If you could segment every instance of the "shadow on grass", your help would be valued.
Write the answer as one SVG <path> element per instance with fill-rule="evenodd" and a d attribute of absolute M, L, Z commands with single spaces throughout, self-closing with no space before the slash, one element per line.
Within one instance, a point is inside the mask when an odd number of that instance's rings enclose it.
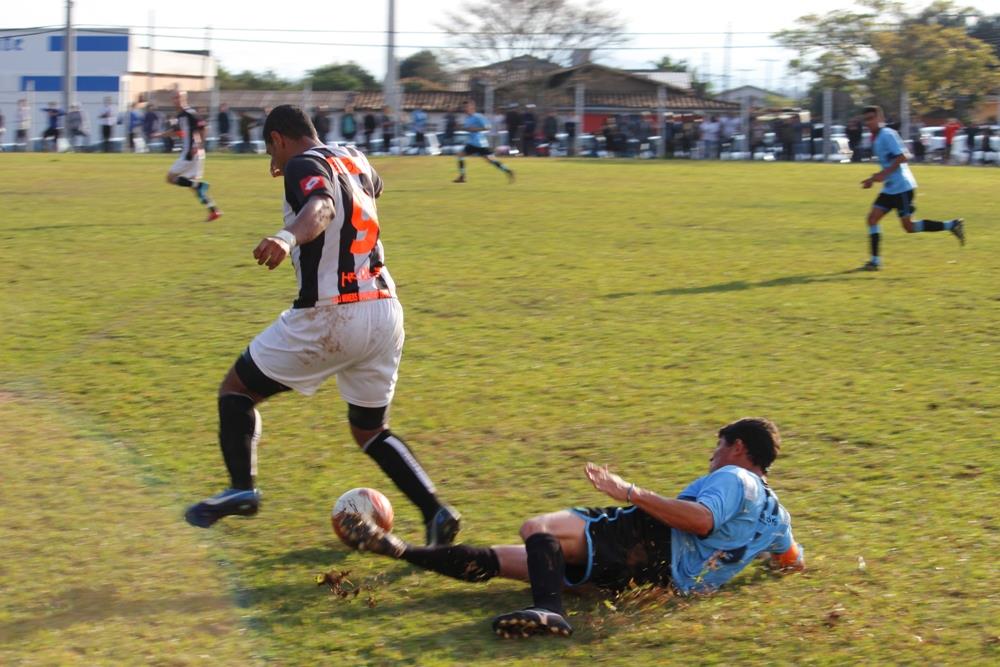
<path fill-rule="evenodd" d="M 761 288 L 792 286 L 820 283 L 836 282 L 847 280 L 863 280 L 872 274 L 861 273 L 857 268 L 838 272 L 823 274 L 805 274 L 781 277 L 755 282 L 744 281 L 740 280 L 695 287 L 678 287 L 642 292 L 637 291 L 612 293 L 604 295 L 608 299 L 617 299 L 636 296 L 678 296 L 742 291 Z M 895 278 L 881 278 L 882 281 L 895 281 Z"/>
<path fill-rule="evenodd" d="M 131 619 L 162 614 L 166 612 L 177 612 L 189 615 L 232 608 L 232 599 L 225 595 L 201 594 L 170 598 L 142 599 L 124 599 L 114 586 L 95 588 L 80 587 L 67 590 L 45 601 L 44 606 L 45 611 L 33 617 L 0 624 L 0 641 L 6 642 L 16 638 L 22 639 L 31 634 L 41 631 L 60 631 L 78 624 L 93 624 L 105 619 L 120 617 Z"/>

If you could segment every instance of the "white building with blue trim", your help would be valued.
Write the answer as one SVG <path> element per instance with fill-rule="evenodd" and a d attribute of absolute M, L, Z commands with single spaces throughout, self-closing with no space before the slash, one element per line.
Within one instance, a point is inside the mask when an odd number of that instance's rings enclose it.
<path fill-rule="evenodd" d="M 192 91 L 211 90 L 215 84 L 218 62 L 206 51 L 173 51 L 149 49 L 126 29 L 79 30 L 75 34 L 73 101 L 81 106 L 92 138 L 99 134 L 99 113 L 108 96 L 117 110 L 125 111 L 131 103 L 145 98 L 149 91 L 177 87 Z M 65 48 L 65 31 L 60 29 L 27 29 L 0 30 L 0 109 L 5 119 L 7 134 L 0 141 L 11 142 L 15 132 L 18 100 L 26 99 L 31 112 L 30 138 L 39 137 L 47 125 L 44 109 L 53 101 L 62 109 Z M 120 137 L 123 131 L 119 126 L 114 134 Z"/>

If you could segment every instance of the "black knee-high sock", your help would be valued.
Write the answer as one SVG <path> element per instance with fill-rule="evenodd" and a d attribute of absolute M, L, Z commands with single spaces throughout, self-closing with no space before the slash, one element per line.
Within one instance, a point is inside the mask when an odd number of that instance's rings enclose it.
<path fill-rule="evenodd" d="M 190 179 L 186 177 L 177 177 L 176 181 L 176 185 L 183 187 L 194 187 L 194 182 Z"/>
<path fill-rule="evenodd" d="M 869 232 L 870 243 L 871 253 L 872 258 L 876 258 L 880 256 L 879 253 L 880 238 L 881 236 L 880 232 Z"/>
<path fill-rule="evenodd" d="M 943 231 L 945 228 L 944 222 L 938 221 L 923 219 L 923 232 L 934 232 Z"/>
<path fill-rule="evenodd" d="M 487 159 L 491 164 L 500 170 L 506 173 L 510 170 L 502 163 L 498 160 L 494 159 Z"/>
<path fill-rule="evenodd" d="M 392 480 L 396 485 L 421 511 L 425 522 L 430 521 L 442 506 L 435 494 L 436 490 L 432 482 L 411 451 L 400 438 L 387 429 L 379 434 L 363 448 L 364 450 Z"/>
<path fill-rule="evenodd" d="M 472 582 L 483 582 L 499 575 L 499 560 L 493 548 L 474 547 L 461 544 L 437 547 L 408 546 L 402 557 L 407 562 L 452 578 Z"/>
<path fill-rule="evenodd" d="M 564 615 L 561 595 L 564 582 L 565 570 L 564 556 L 557 538 L 549 533 L 536 533 L 529 536 L 525 541 L 529 577 L 533 596 L 533 606 L 543 608 Z"/>
<path fill-rule="evenodd" d="M 460 177 L 465 175 L 465 163 L 464 158 L 460 157 L 458 159 L 459 173 Z"/>
<path fill-rule="evenodd" d="M 246 396 L 238 394 L 228 394 L 218 398 L 220 427 L 219 432 L 220 444 L 224 460 L 231 478 L 231 487 L 238 489 L 254 489 L 254 458 L 256 417 L 253 400 Z"/>

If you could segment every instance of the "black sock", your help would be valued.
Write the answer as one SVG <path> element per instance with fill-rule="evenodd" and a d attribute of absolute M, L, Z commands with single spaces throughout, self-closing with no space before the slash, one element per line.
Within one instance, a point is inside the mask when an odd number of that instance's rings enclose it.
<path fill-rule="evenodd" d="M 460 544 L 456 545 L 428 547 L 418 546 L 408 546 L 402 557 L 407 562 L 452 578 L 470 582 L 483 582 L 499 575 L 499 560 L 493 548 L 474 547 Z"/>
<path fill-rule="evenodd" d="M 193 181 L 185 177 L 177 177 L 176 182 L 177 185 L 183 187 L 193 187 L 194 184 Z"/>
<path fill-rule="evenodd" d="M 533 597 L 533 606 L 543 608 L 564 615 L 561 597 L 565 573 L 565 565 L 563 553 L 556 537 L 548 533 L 536 533 L 529 536 L 525 541 L 528 571 Z"/>
<path fill-rule="evenodd" d="M 219 438 L 223 456 L 230 476 L 232 489 L 253 489 L 255 484 L 253 467 L 254 451 L 256 447 L 254 436 L 256 417 L 253 400 L 246 396 L 238 394 L 228 394 L 218 398 L 220 427 Z"/>
<path fill-rule="evenodd" d="M 390 431 L 386 429 L 365 446 L 364 450 L 392 480 L 396 485 L 421 511 L 425 522 L 430 521 L 441 507 L 435 493 L 434 485 L 411 451 L 401 439 Z"/>
<path fill-rule="evenodd" d="M 509 171 L 506 166 L 501 163 L 500 161 L 490 159 L 492 160 L 489 160 L 493 166 L 506 173 Z"/>
<path fill-rule="evenodd" d="M 459 174 L 463 178 L 465 174 L 465 163 L 464 158 L 459 157 L 461 158 L 458 158 Z"/>
<path fill-rule="evenodd" d="M 879 249 L 881 233 L 874 233 L 869 235 L 870 239 L 871 255 L 873 257 L 879 257 Z"/>
<path fill-rule="evenodd" d="M 923 232 L 938 232 L 944 230 L 944 222 L 938 221 L 923 219 Z"/>

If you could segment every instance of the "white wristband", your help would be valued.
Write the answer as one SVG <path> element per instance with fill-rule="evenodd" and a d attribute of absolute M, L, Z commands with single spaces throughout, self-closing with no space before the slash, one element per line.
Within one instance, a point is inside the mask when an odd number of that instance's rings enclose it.
<path fill-rule="evenodd" d="M 290 250 L 296 247 L 297 243 L 295 235 L 287 229 L 282 229 L 271 236 L 284 241 L 288 245 Z"/>

